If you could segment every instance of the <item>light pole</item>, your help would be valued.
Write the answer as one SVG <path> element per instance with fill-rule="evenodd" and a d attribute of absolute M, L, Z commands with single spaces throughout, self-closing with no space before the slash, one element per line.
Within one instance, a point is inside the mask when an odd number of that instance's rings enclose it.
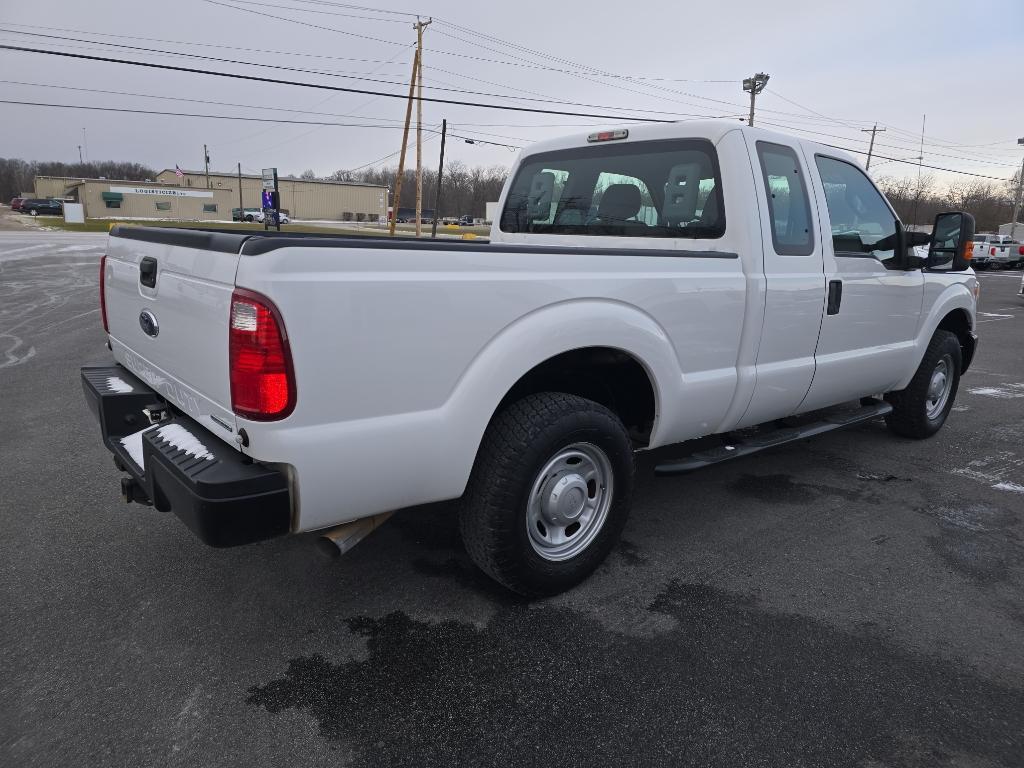
<path fill-rule="evenodd" d="M 1010 239 L 1015 241 L 1015 232 L 1022 199 L 1022 192 L 1024 192 L 1024 160 L 1022 160 L 1022 164 L 1017 186 L 1017 190 L 1011 222 Z M 1024 137 L 1017 139 L 1017 145 L 1024 145 Z"/>

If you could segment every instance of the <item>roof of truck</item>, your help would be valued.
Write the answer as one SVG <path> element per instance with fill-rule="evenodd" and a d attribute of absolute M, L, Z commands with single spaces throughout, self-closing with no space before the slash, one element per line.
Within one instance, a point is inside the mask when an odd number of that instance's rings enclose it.
<path fill-rule="evenodd" d="M 596 126 L 589 131 L 569 134 L 530 145 L 523 150 L 523 157 L 537 153 L 588 145 L 587 137 L 596 132 L 619 130 L 628 130 L 628 137 L 625 141 L 647 141 L 665 139 L 698 138 L 707 139 L 716 144 L 728 133 L 735 131 L 752 134 L 758 139 L 796 141 L 805 146 L 860 164 L 853 155 L 843 149 L 815 142 L 789 134 L 741 124 L 734 118 L 727 119 L 682 121 L 677 122 L 650 124 L 633 124 L 603 127 Z"/>

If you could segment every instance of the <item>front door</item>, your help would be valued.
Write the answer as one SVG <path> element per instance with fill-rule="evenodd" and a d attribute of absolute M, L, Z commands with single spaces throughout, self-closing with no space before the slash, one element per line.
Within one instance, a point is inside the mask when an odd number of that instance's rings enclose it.
<path fill-rule="evenodd" d="M 849 162 L 817 153 L 811 158 L 819 171 L 813 185 L 825 247 L 826 308 L 815 356 L 815 374 L 809 391 L 799 408 L 803 412 L 892 389 L 906 369 L 907 355 L 912 354 L 923 301 L 923 275 L 921 270 L 904 270 L 894 248 L 897 217 L 865 173 Z"/>

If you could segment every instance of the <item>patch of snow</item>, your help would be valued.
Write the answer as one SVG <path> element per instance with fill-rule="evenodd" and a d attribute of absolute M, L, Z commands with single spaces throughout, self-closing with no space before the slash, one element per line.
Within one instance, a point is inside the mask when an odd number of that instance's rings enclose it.
<path fill-rule="evenodd" d="M 130 393 L 134 391 L 132 386 L 117 376 L 107 377 L 107 381 L 106 383 L 109 390 L 118 393 Z"/>
<path fill-rule="evenodd" d="M 153 427 L 148 426 L 137 432 L 122 438 L 120 441 L 121 445 L 127 450 L 131 458 L 139 468 L 144 470 L 144 465 L 142 439 L 142 435 L 147 431 Z"/>
<path fill-rule="evenodd" d="M 58 250 L 57 253 L 65 253 L 74 252 L 93 251 L 102 250 L 104 246 L 100 243 L 95 245 L 72 245 L 63 247 Z"/>
<path fill-rule="evenodd" d="M 169 443 L 175 448 L 197 458 L 211 460 L 215 458 L 202 443 L 190 432 L 179 424 L 174 423 L 158 428 L 157 435 Z"/>
<path fill-rule="evenodd" d="M 1024 383 L 1010 383 L 1001 386 L 983 387 L 972 387 L 967 390 L 971 395 L 979 395 L 1005 399 L 1009 399 L 1024 398 Z"/>
<path fill-rule="evenodd" d="M 1016 483 L 1003 481 L 991 486 L 995 489 L 1009 491 L 1024 494 L 1024 486 Z"/>

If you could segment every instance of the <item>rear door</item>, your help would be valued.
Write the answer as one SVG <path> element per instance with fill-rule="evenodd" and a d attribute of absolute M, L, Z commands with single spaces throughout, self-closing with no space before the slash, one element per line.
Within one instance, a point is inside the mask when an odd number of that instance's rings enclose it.
<path fill-rule="evenodd" d="M 228 348 L 230 304 L 243 236 L 196 231 L 131 228 L 109 239 L 104 278 L 110 344 L 116 360 L 193 418 L 230 443 L 233 439 L 236 420 L 231 409 Z"/>
<path fill-rule="evenodd" d="M 816 234 L 808 186 L 808 173 L 797 143 L 781 139 L 770 142 L 747 136 L 748 146 L 753 160 L 762 231 L 765 302 L 764 318 L 756 362 L 756 382 L 753 396 L 738 427 L 757 424 L 795 412 L 811 385 L 815 370 L 815 352 L 824 308 L 825 280 L 821 239 Z"/>
<path fill-rule="evenodd" d="M 825 154 L 808 154 L 807 160 L 814 163 L 813 184 L 825 247 L 826 307 L 816 352 L 814 381 L 799 410 L 806 411 L 873 394 L 889 391 L 905 370 L 907 356 L 912 354 L 923 302 L 923 275 L 921 270 L 904 270 L 892 244 L 898 218 L 866 174 L 850 161 Z"/>

